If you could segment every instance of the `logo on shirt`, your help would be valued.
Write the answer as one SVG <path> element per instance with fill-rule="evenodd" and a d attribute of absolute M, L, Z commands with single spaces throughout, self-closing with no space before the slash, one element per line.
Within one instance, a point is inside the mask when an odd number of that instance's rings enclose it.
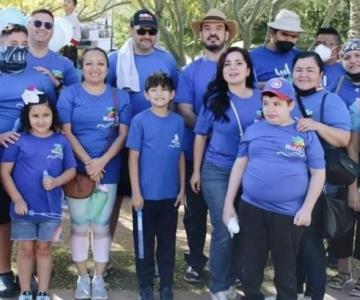
<path fill-rule="evenodd" d="M 102 123 L 97 125 L 97 128 L 107 128 L 111 126 L 116 122 L 118 121 L 116 112 L 115 107 L 111 106 L 106 108 L 106 112 L 102 119 L 103 119 L 104 122 L 108 122 L 105 124 Z"/>
<path fill-rule="evenodd" d="M 307 108 L 306 110 L 305 108 L 306 113 L 309 118 L 313 118 L 314 114 L 313 111 Z"/>
<path fill-rule="evenodd" d="M 180 148 L 180 142 L 178 134 L 174 134 L 174 138 L 171 141 L 169 145 L 169 147 L 174 148 Z"/>
<path fill-rule="evenodd" d="M 305 143 L 303 138 L 299 136 L 294 136 L 296 137 L 292 137 L 291 142 L 290 144 L 285 144 L 285 148 L 284 151 L 280 151 L 276 153 L 279 155 L 285 156 L 288 157 L 295 157 L 293 156 L 304 157 L 305 155 Z"/>
<path fill-rule="evenodd" d="M 291 77 L 291 73 L 290 68 L 289 68 L 287 63 L 286 62 L 283 69 L 277 68 L 274 69 L 275 74 L 280 77 L 287 78 L 285 79 L 290 79 Z"/>
<path fill-rule="evenodd" d="M 60 158 L 58 159 L 63 159 L 63 146 L 60 144 L 56 143 L 53 146 L 52 150 L 51 148 L 51 155 L 50 153 L 47 157 L 47 159 L 55 159 Z"/>
<path fill-rule="evenodd" d="M 264 119 L 263 113 L 261 109 L 257 110 L 256 111 L 256 115 L 254 121 L 254 123 L 260 121 Z"/>

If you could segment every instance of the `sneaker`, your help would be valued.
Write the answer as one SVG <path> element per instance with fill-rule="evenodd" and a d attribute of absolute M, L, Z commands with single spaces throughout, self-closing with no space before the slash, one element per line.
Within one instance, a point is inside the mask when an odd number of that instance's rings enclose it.
<path fill-rule="evenodd" d="M 211 298 L 211 300 L 226 300 L 230 299 L 228 298 L 229 294 L 228 296 L 228 291 L 221 291 L 217 292 L 215 294 L 211 293 L 210 292 Z"/>
<path fill-rule="evenodd" d="M 50 296 L 45 292 L 39 292 L 36 297 L 36 300 L 50 300 Z"/>
<path fill-rule="evenodd" d="M 345 287 L 345 285 L 352 281 L 351 274 L 347 273 L 339 272 L 339 273 L 329 279 L 328 284 L 329 287 L 336 289 L 341 289 Z"/>
<path fill-rule="evenodd" d="M 154 296 L 153 289 L 154 288 L 148 287 L 141 289 L 139 295 L 139 300 L 154 300 Z"/>
<path fill-rule="evenodd" d="M 167 287 L 163 287 L 160 291 L 160 300 L 173 300 L 173 293 L 171 288 Z"/>
<path fill-rule="evenodd" d="M 8 272 L 8 273 L 0 275 L 0 297 L 14 297 L 17 293 L 19 289 L 19 287 L 16 283 L 14 274 L 12 271 Z"/>
<path fill-rule="evenodd" d="M 32 298 L 33 300 L 32 293 L 31 291 L 25 291 L 19 296 L 18 300 L 32 300 Z"/>
<path fill-rule="evenodd" d="M 191 283 L 197 283 L 201 282 L 202 279 L 201 276 L 193 267 L 189 266 L 186 270 L 186 271 L 183 278 L 184 278 L 185 281 Z"/>
<path fill-rule="evenodd" d="M 108 299 L 107 291 L 106 291 L 105 287 L 105 283 L 102 276 L 94 276 L 92 280 L 92 291 L 91 300 L 104 300 Z"/>
<path fill-rule="evenodd" d="M 90 286 L 90 278 L 88 274 L 81 276 L 79 276 L 77 280 L 77 284 L 75 292 L 75 299 L 91 299 Z"/>
<path fill-rule="evenodd" d="M 360 297 L 360 279 L 358 279 L 352 289 L 350 290 L 349 295 L 354 296 Z"/>

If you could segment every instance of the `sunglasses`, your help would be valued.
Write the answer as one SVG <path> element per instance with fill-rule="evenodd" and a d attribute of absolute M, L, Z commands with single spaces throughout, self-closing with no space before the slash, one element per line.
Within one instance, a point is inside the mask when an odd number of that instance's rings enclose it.
<path fill-rule="evenodd" d="M 51 22 L 43 22 L 39 20 L 34 20 L 33 23 L 34 27 L 38 28 L 42 27 L 43 24 L 44 26 L 44 28 L 48 30 L 51 30 L 53 27 L 55 25 Z"/>
<path fill-rule="evenodd" d="M 158 30 L 154 28 L 150 29 L 140 28 L 136 30 L 137 34 L 140 35 L 145 35 L 147 33 L 151 36 L 155 36 L 157 34 Z"/>

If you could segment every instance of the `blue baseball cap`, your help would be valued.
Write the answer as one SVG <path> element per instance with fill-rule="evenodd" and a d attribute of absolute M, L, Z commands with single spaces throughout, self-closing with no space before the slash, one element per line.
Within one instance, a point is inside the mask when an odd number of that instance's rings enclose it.
<path fill-rule="evenodd" d="M 296 98 L 295 91 L 295 90 L 291 82 L 283 78 L 279 77 L 277 78 L 273 78 L 267 81 L 263 90 L 262 89 L 262 94 L 267 93 L 271 93 L 279 97 L 280 99 L 288 101 L 292 101 Z"/>

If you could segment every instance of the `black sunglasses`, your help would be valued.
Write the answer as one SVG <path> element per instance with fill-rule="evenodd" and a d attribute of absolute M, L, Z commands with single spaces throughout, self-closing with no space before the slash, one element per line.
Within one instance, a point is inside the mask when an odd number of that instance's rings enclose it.
<path fill-rule="evenodd" d="M 50 30 L 53 28 L 54 24 L 51 22 L 43 22 L 39 20 L 34 20 L 33 23 L 36 28 L 40 28 L 43 24 L 45 28 L 45 29 Z"/>
<path fill-rule="evenodd" d="M 136 30 L 137 34 L 140 35 L 145 35 L 147 33 L 151 36 L 155 36 L 157 34 L 158 30 L 154 28 L 150 29 L 140 28 Z"/>

